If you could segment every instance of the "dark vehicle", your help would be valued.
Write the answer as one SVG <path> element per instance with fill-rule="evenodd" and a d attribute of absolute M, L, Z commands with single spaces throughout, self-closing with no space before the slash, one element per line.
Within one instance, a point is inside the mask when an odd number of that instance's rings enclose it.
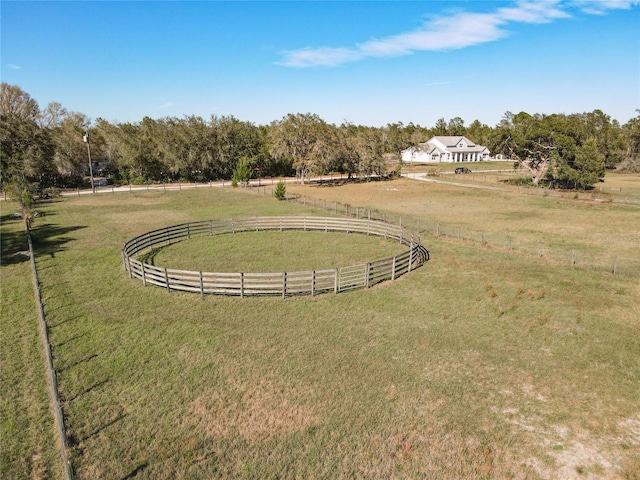
<path fill-rule="evenodd" d="M 455 173 L 458 174 L 465 174 L 472 173 L 470 169 L 466 167 L 459 167 L 455 169 Z"/>

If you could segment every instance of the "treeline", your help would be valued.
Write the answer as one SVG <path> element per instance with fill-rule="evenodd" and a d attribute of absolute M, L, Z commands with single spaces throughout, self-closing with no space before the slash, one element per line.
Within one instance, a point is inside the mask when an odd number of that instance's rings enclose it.
<path fill-rule="evenodd" d="M 106 176 L 116 183 L 137 183 L 231 179 L 245 181 L 252 177 L 296 175 L 304 181 L 308 176 L 331 172 L 362 176 L 387 174 L 390 160 L 399 160 L 401 151 L 438 135 L 463 135 L 489 148 L 493 155 L 501 154 L 513 159 L 530 170 L 532 182 L 563 186 L 582 187 L 593 184 L 604 176 L 606 168 L 616 168 L 624 164 L 637 165 L 640 151 L 640 115 L 622 126 L 600 110 L 581 114 L 530 115 L 524 112 L 514 115 L 507 111 L 499 124 L 492 128 L 476 120 L 467 127 L 459 116 L 448 121 L 441 117 L 432 128 L 412 124 L 394 123 L 379 128 L 345 123 L 339 125 L 329 124 L 314 114 L 290 114 L 267 125 L 258 125 L 229 116 L 146 118 L 134 123 L 113 123 L 101 118 L 93 121 L 81 113 L 68 111 L 58 103 L 51 103 L 42 110 L 36 100 L 18 86 L 2 83 L 0 98 L 1 169 L 0 186 L 5 190 L 9 184 L 30 185 L 36 189 L 86 186 L 90 154 L 95 176 Z"/>

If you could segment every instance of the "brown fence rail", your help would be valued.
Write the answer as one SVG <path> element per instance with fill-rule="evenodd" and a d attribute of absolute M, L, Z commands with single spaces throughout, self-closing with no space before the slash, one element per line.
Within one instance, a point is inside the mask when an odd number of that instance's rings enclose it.
<path fill-rule="evenodd" d="M 429 259 L 429 252 L 420 244 L 420 238 L 405 227 L 378 220 L 345 218 L 302 216 L 276 216 L 217 219 L 175 225 L 146 232 L 126 242 L 122 250 L 124 266 L 130 277 L 141 279 L 144 285 L 155 285 L 166 289 L 206 294 L 245 296 L 268 295 L 290 296 L 297 295 L 314 295 L 327 292 L 337 293 L 358 288 L 365 288 L 384 281 L 392 280 L 420 266 Z M 266 273 L 214 272 L 188 271 L 155 266 L 142 262 L 134 257 L 151 249 L 164 247 L 193 237 L 255 231 L 263 230 L 292 230 L 354 233 L 377 236 L 396 241 L 409 249 L 391 258 L 376 260 L 369 263 L 338 268 L 307 271 Z"/>

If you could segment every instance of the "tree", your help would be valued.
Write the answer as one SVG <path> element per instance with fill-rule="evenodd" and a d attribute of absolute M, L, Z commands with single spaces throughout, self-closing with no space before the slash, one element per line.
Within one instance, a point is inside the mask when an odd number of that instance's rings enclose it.
<path fill-rule="evenodd" d="M 37 101 L 32 99 L 30 95 L 19 87 L 2 82 L 0 86 L 0 114 L 21 119 L 34 121 L 38 118 L 39 112 L 39 107 Z"/>
<path fill-rule="evenodd" d="M 401 152 L 411 146 L 410 136 L 401 121 L 397 123 L 388 124 L 384 130 L 384 142 L 385 150 L 397 156 L 398 161 L 401 161 Z"/>
<path fill-rule="evenodd" d="M 60 175 L 73 179 L 82 179 L 87 171 L 89 158 L 87 147 L 83 140 L 83 136 L 88 132 L 91 123 L 90 119 L 83 114 L 77 112 L 73 112 L 66 115 L 60 122 L 59 126 L 51 129 L 52 136 L 55 146 L 55 153 L 54 158 L 57 169 Z"/>
<path fill-rule="evenodd" d="M 244 156 L 239 159 L 236 169 L 234 170 L 232 179 L 235 185 L 237 185 L 237 182 L 241 182 L 246 187 L 253 175 L 253 171 L 250 159 Z"/>
<path fill-rule="evenodd" d="M 358 172 L 360 176 L 369 176 L 373 175 L 384 176 L 386 173 L 386 165 L 384 159 L 384 145 L 380 134 L 376 129 L 370 128 L 364 128 L 360 130 L 355 138 L 355 150 L 358 156 Z"/>
<path fill-rule="evenodd" d="M 490 127 L 482 123 L 478 120 L 474 120 L 471 124 L 467 129 L 466 135 L 470 139 L 477 144 L 483 145 L 487 145 L 490 140 L 491 131 L 492 131 Z"/>
<path fill-rule="evenodd" d="M 274 196 L 279 200 L 285 200 L 286 198 L 286 184 L 281 180 L 276 184 L 276 188 L 274 190 Z"/>
<path fill-rule="evenodd" d="M 462 136 L 466 135 L 466 129 L 464 125 L 464 120 L 459 117 L 455 117 L 449 120 L 447 127 L 447 135 L 454 136 Z"/>
<path fill-rule="evenodd" d="M 269 133 L 270 154 L 277 159 L 287 159 L 291 161 L 297 176 L 303 184 L 307 176 L 313 171 L 317 171 L 320 162 L 326 159 L 330 151 L 328 140 L 325 135 L 329 130 L 326 123 L 316 114 L 289 114 L 281 120 L 272 122 Z"/>
<path fill-rule="evenodd" d="M 19 191 L 27 187 L 29 183 L 33 183 L 39 191 L 50 185 L 55 174 L 55 170 L 51 161 L 53 154 L 53 145 L 48 131 L 39 127 L 37 121 L 39 110 L 38 103 L 20 88 L 3 82 L 0 87 L 0 187 L 5 189 L 8 184 L 18 185 Z"/>
<path fill-rule="evenodd" d="M 446 120 L 443 118 L 439 118 L 436 122 L 432 130 L 433 135 L 435 136 L 439 136 L 448 135 L 448 128 Z"/>
<path fill-rule="evenodd" d="M 577 149 L 575 160 L 574 167 L 577 172 L 576 181 L 576 187 L 582 188 L 586 188 L 595 184 L 599 181 L 603 180 L 605 176 L 605 155 L 599 152 L 598 145 L 595 138 L 591 138 Z"/>
<path fill-rule="evenodd" d="M 623 134 L 626 143 L 625 162 L 625 169 L 632 171 L 640 171 L 640 110 L 635 110 L 638 114 L 636 117 L 630 120 L 623 127 Z"/>
<path fill-rule="evenodd" d="M 60 103 L 56 102 L 50 102 L 44 110 L 39 113 L 38 117 L 38 123 L 40 127 L 45 128 L 55 128 L 60 127 L 63 120 L 67 117 L 69 113 Z"/>
<path fill-rule="evenodd" d="M 511 122 L 497 132 L 493 139 L 496 153 L 508 153 L 519 165 L 525 168 L 531 173 L 533 182 L 536 186 L 546 176 L 553 153 L 556 148 L 551 138 L 551 132 L 534 117 L 525 112 L 521 112 L 511 118 Z"/>
<path fill-rule="evenodd" d="M 581 115 L 587 137 L 592 137 L 596 142 L 598 150 L 604 157 L 606 168 L 614 168 L 624 160 L 626 147 L 623 131 L 618 122 L 614 120 L 599 109 L 594 111 Z"/>

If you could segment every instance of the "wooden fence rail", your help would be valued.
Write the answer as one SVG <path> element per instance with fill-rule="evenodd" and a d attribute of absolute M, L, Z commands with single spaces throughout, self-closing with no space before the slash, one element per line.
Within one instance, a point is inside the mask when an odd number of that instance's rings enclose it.
<path fill-rule="evenodd" d="M 365 288 L 384 281 L 392 280 L 420 266 L 429 259 L 429 253 L 421 244 L 418 236 L 401 225 L 395 225 L 380 220 L 305 216 L 272 216 L 219 219 L 194 222 L 170 226 L 146 232 L 126 242 L 122 250 L 124 267 L 130 278 L 142 279 L 143 285 L 153 285 L 168 289 L 206 294 L 245 296 L 268 295 L 290 296 L 295 295 L 314 295 L 327 292 L 337 293 L 358 288 Z M 398 242 L 409 249 L 393 257 L 374 261 L 369 263 L 338 268 L 307 271 L 266 273 L 185 271 L 151 265 L 139 260 L 135 257 L 152 249 L 164 247 L 193 237 L 255 231 L 263 230 L 300 230 L 305 231 L 344 232 L 378 236 Z"/>

